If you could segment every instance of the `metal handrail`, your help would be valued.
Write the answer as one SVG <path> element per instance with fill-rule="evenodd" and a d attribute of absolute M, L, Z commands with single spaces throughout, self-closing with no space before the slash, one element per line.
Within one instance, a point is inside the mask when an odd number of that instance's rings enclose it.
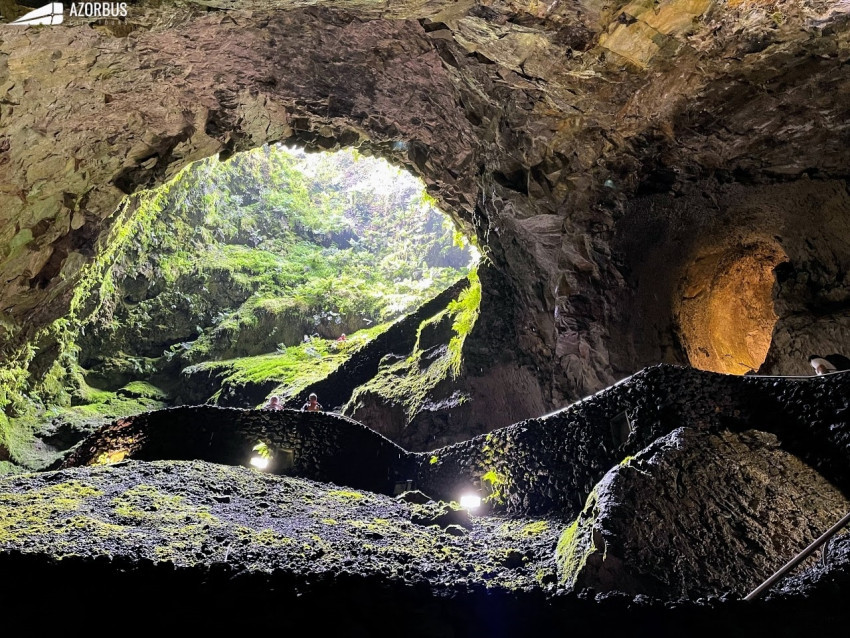
<path fill-rule="evenodd" d="M 758 597 L 789 572 L 797 566 L 817 549 L 831 538 L 846 525 L 850 522 L 850 511 L 845 516 L 814 541 L 801 552 L 789 561 L 781 568 L 755 589 L 743 599 L 749 601 L 754 600 Z"/>

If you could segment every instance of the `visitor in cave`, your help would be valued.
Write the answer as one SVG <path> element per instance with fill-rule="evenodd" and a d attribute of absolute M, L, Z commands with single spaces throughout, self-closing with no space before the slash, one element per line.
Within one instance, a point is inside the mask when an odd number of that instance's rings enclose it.
<path fill-rule="evenodd" d="M 809 362 L 814 369 L 817 375 L 822 375 L 834 372 L 850 370 L 850 359 L 840 354 L 832 354 L 822 357 L 819 355 L 810 355 Z"/>
<path fill-rule="evenodd" d="M 283 405 L 280 403 L 280 399 L 277 395 L 270 397 L 269 401 L 263 406 L 263 409 L 270 410 L 279 410 L 283 409 Z"/>
<path fill-rule="evenodd" d="M 322 405 L 317 402 L 317 396 L 314 392 L 309 395 L 308 401 L 302 406 L 301 411 L 323 411 Z"/>

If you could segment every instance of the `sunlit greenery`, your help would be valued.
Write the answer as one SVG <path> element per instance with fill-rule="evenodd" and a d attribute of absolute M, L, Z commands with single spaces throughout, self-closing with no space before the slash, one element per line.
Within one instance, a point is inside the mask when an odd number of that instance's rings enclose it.
<path fill-rule="evenodd" d="M 217 377 L 220 390 L 210 399 L 215 401 L 223 390 L 236 389 L 249 384 L 270 381 L 278 384 L 273 393 L 285 400 L 296 395 L 313 383 L 322 379 L 335 370 L 351 356 L 388 327 L 385 323 L 373 328 L 359 331 L 345 341 L 327 340 L 315 338 L 305 343 L 283 348 L 277 353 L 219 361 L 204 362 L 185 368 L 184 373 L 190 375 L 206 371 Z"/>
<path fill-rule="evenodd" d="M 38 466 L 30 454 L 41 445 L 35 436 L 46 419 L 91 423 L 164 405 L 178 396 L 194 371 L 209 371 L 230 390 L 255 382 L 276 382 L 280 393 L 290 396 L 332 371 L 388 325 L 466 274 L 478 255 L 448 218 L 437 210 L 422 184 L 404 171 L 352 151 L 333 154 L 309 154 L 280 147 L 263 147 L 221 163 L 213 157 L 185 168 L 165 186 L 130 197 L 117 210 L 93 260 L 78 274 L 68 313 L 7 357 L 8 364 L 0 373 L 0 453 L 5 446 L 16 463 Z M 457 375 L 462 337 L 475 321 L 463 296 L 450 311 L 456 325 L 446 369 Z M 53 453 L 49 450 L 39 455 L 43 462 Z"/>
<path fill-rule="evenodd" d="M 387 403 L 404 406 L 408 419 L 412 419 L 426 401 L 429 394 L 442 382 L 461 373 L 463 345 L 478 317 L 481 298 L 481 287 L 477 272 L 474 268 L 468 275 L 469 284 L 445 310 L 422 322 L 413 351 L 406 359 L 381 367 L 377 375 L 355 391 L 344 411 L 349 414 L 356 410 L 364 395 L 375 394 Z M 451 322 L 452 336 L 447 346 L 442 348 L 437 356 L 427 356 L 421 345 L 421 337 L 424 330 L 444 321 Z"/>

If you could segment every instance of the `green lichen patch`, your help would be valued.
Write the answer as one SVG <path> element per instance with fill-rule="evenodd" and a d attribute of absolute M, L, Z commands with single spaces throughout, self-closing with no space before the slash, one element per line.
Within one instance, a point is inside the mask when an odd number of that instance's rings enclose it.
<path fill-rule="evenodd" d="M 539 536 L 541 534 L 545 532 L 549 529 L 549 525 L 547 521 L 538 521 L 527 524 L 520 530 L 520 534 L 524 536 L 531 537 Z"/>
<path fill-rule="evenodd" d="M 11 548 L 23 542 L 32 543 L 39 541 L 50 542 L 57 542 L 80 528 L 71 523 L 80 518 L 74 515 L 80 508 L 84 500 L 100 496 L 101 492 L 90 484 L 75 480 L 71 480 L 38 488 L 26 493 L 12 492 L 0 492 L 0 547 Z"/>
<path fill-rule="evenodd" d="M 592 532 L 598 513 L 597 505 L 598 494 L 595 488 L 587 498 L 584 509 L 576 519 L 562 534 L 558 542 L 556 550 L 556 559 L 558 570 L 558 577 L 560 582 L 570 588 L 574 587 L 588 559 L 597 549 L 595 545 Z"/>
<path fill-rule="evenodd" d="M 456 587 L 459 579 L 492 588 L 531 589 L 549 586 L 556 566 L 551 549 L 557 537 L 555 526 L 530 519 L 510 519 L 486 516 L 466 516 L 467 527 L 414 524 L 414 507 L 390 497 L 354 489 L 201 462 L 128 462 L 104 467 L 89 467 L 0 479 L 0 550 L 38 552 L 59 556 L 104 554 L 198 566 L 226 563 L 235 569 L 260 572 L 283 570 L 305 574 L 351 571 L 404 579 L 412 583 L 428 580 L 436 589 Z M 522 532 L 528 528 L 538 531 L 533 535 Z M 454 510 L 449 503 L 434 505 Z"/>
<path fill-rule="evenodd" d="M 347 490 L 332 490 L 328 492 L 328 496 L 335 499 L 342 501 L 359 501 L 364 499 L 364 495 L 360 492 Z"/>

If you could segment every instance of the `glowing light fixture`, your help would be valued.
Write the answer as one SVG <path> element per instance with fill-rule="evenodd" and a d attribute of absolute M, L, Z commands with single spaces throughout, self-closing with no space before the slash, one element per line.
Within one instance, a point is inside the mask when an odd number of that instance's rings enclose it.
<path fill-rule="evenodd" d="M 475 509 L 481 506 L 481 499 L 479 496 L 472 494 L 465 494 L 460 497 L 460 506 L 466 509 Z"/>
<path fill-rule="evenodd" d="M 265 470 L 269 464 L 269 459 L 259 456 L 255 456 L 250 459 L 250 464 L 255 467 L 261 470 Z"/>

